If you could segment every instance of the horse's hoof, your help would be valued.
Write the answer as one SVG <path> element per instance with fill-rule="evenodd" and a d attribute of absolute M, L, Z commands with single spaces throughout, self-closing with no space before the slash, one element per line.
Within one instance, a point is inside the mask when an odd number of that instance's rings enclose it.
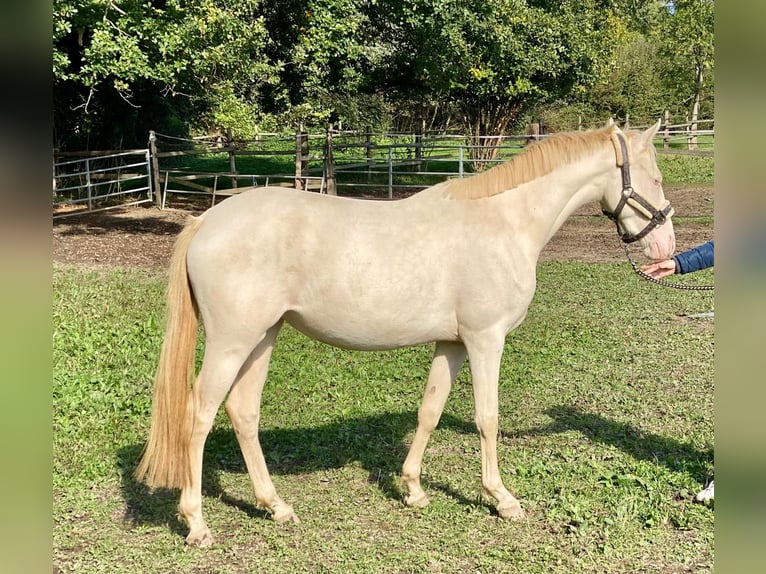
<path fill-rule="evenodd" d="M 520 520 L 526 518 L 526 514 L 520 504 L 517 500 L 513 500 L 513 501 L 497 505 L 497 511 L 500 518 L 508 520 Z"/>
<path fill-rule="evenodd" d="M 709 505 L 713 503 L 714 499 L 714 483 L 712 480 L 711 483 L 703 490 L 696 494 L 695 499 L 698 502 Z"/>
<path fill-rule="evenodd" d="M 283 512 L 273 514 L 273 519 L 278 523 L 282 524 L 290 522 L 297 524 L 300 524 L 301 521 L 292 509 L 290 509 Z"/>
<path fill-rule="evenodd" d="M 187 545 L 200 548 L 206 548 L 212 546 L 214 542 L 214 539 L 211 534 L 209 530 L 199 533 L 191 533 L 186 537 L 185 541 Z"/>
<path fill-rule="evenodd" d="M 422 508 L 427 507 L 430 503 L 429 498 L 424 494 L 420 494 L 418 495 L 408 495 L 405 500 L 405 504 L 410 507 L 417 508 Z"/>

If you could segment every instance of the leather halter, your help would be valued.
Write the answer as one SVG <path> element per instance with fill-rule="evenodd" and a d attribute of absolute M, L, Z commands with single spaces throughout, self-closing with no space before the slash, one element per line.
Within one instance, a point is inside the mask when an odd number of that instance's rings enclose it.
<path fill-rule="evenodd" d="M 620 199 L 613 212 L 602 209 L 603 214 L 615 222 L 620 239 L 625 243 L 631 243 L 639 240 L 644 237 L 654 229 L 664 224 L 672 215 L 674 211 L 667 199 L 659 210 L 634 190 L 631 184 L 628 150 L 624 137 L 620 132 L 614 131 L 612 135 L 612 142 L 614 146 L 617 160 L 616 165 L 621 168 L 622 184 L 622 191 Z M 643 229 L 634 235 L 621 231 L 618 217 L 626 205 L 628 205 L 647 219 L 648 223 Z"/>

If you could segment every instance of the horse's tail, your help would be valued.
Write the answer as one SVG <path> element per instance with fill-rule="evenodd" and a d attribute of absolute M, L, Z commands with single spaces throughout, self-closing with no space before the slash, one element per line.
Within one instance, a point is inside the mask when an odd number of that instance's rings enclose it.
<path fill-rule="evenodd" d="M 140 461 L 135 471 L 135 478 L 151 487 L 170 488 L 182 488 L 190 484 L 191 476 L 189 457 L 189 445 L 192 429 L 193 406 L 190 386 L 193 380 L 196 345 L 199 321 L 198 311 L 187 275 L 187 252 L 191 241 L 200 227 L 203 217 L 191 218 L 177 238 L 170 264 L 167 294 L 167 309 L 166 330 L 155 380 L 149 436 Z"/>

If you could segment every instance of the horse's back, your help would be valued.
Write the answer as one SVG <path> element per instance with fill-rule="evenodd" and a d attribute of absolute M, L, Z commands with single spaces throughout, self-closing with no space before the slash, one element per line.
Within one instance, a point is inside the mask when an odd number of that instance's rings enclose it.
<path fill-rule="evenodd" d="M 292 257 L 304 257 L 319 256 L 325 252 L 340 253 L 344 246 L 362 242 L 372 243 L 390 239 L 396 228 L 408 226 L 406 209 L 400 209 L 397 202 L 385 202 L 334 197 L 285 188 L 273 188 L 263 187 L 230 198 L 207 211 L 203 222 L 189 250 L 189 260 L 198 259 L 200 264 L 241 269 L 260 261 L 261 266 L 268 264 L 280 264 Z"/>

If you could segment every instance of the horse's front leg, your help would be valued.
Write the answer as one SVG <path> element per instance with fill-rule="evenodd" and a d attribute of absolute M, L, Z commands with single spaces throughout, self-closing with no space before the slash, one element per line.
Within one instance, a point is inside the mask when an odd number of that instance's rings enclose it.
<path fill-rule="evenodd" d="M 482 459 L 481 463 L 482 473 L 482 485 L 485 492 L 497 500 L 497 511 L 500 517 L 506 519 L 520 519 L 526 516 L 519 502 L 505 487 L 500 476 L 497 453 L 497 440 L 499 432 L 498 399 L 498 386 L 500 365 L 505 339 L 504 337 L 490 336 L 467 342 L 471 370 L 475 404 L 475 421 L 480 435 Z"/>
<path fill-rule="evenodd" d="M 421 507 L 428 505 L 429 501 L 421 486 L 420 481 L 422 461 L 426 446 L 431 434 L 437 425 L 453 383 L 466 356 L 466 349 L 462 343 L 440 342 L 436 344 L 434 356 L 422 402 L 418 412 L 418 424 L 413 441 L 402 469 L 402 479 L 408 491 L 405 503 L 410 506 Z"/>

